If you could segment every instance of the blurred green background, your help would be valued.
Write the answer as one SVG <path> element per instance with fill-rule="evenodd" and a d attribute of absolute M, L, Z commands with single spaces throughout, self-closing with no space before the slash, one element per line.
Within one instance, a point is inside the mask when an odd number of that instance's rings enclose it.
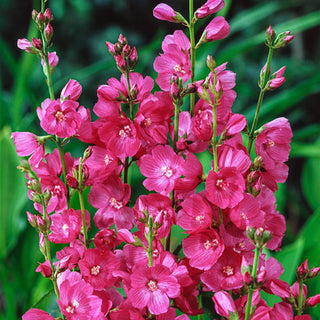
<path fill-rule="evenodd" d="M 208 71 L 205 65 L 206 54 L 213 55 L 219 64 L 229 60 L 228 68 L 237 74 L 237 98 L 232 111 L 243 113 L 252 121 L 259 90 L 257 84 L 259 73 L 266 60 L 267 49 L 264 43 L 264 32 L 271 23 L 277 33 L 289 30 L 295 35 L 294 41 L 287 47 L 275 51 L 271 67 L 273 72 L 286 64 L 286 81 L 280 89 L 266 94 L 259 122 L 260 125 L 277 117 L 286 116 L 292 125 L 294 135 L 289 163 L 290 172 L 286 185 L 280 185 L 277 194 L 278 210 L 287 217 L 287 231 L 282 251 L 275 254 L 286 268 L 283 278 L 293 284 L 296 266 L 308 257 L 310 266 L 320 266 L 320 38 L 320 0 L 306 0 L 225 0 L 226 6 L 223 12 L 231 26 L 231 34 L 225 40 L 205 45 L 197 51 L 196 79 L 204 77 Z M 10 136 L 12 131 L 28 131 L 41 134 L 35 110 L 48 95 L 39 61 L 34 55 L 24 53 L 16 48 L 17 38 L 31 38 L 37 35 L 37 31 L 30 18 L 32 9 L 39 9 L 39 1 L 0 0 L 0 151 L 0 319 L 16 320 L 52 287 L 49 282 L 33 271 L 43 259 L 39 251 L 37 233 L 26 223 L 26 210 L 33 212 L 32 204 L 27 198 L 24 177 L 15 167 L 20 163 Z M 180 26 L 157 20 L 152 16 L 152 8 L 161 1 L 139 0 L 52 0 L 48 2 L 54 16 L 54 49 L 59 54 L 60 61 L 53 75 L 54 87 L 57 94 L 70 78 L 78 80 L 83 85 L 83 93 L 79 100 L 84 106 L 92 108 L 96 101 L 96 88 L 112 77 L 121 77 L 115 66 L 113 57 L 106 50 L 105 41 L 115 42 L 121 33 L 127 37 L 130 45 L 137 47 L 139 58 L 136 71 L 156 77 L 152 67 L 154 59 L 161 51 L 161 42 L 166 33 L 171 33 Z M 172 0 L 166 2 L 188 19 L 188 0 Z M 309 280 L 309 296 L 320 291 L 320 279 Z M 40 303 L 39 307 L 49 310 L 55 301 L 51 296 Z M 78 156 L 83 152 L 84 146 L 74 144 L 67 147 Z M 200 36 L 206 21 L 196 24 L 197 35 Z M 313 319 L 320 319 L 320 311 L 318 306 L 312 312 Z M 199 7 L 205 1 L 195 1 L 195 8 Z"/>

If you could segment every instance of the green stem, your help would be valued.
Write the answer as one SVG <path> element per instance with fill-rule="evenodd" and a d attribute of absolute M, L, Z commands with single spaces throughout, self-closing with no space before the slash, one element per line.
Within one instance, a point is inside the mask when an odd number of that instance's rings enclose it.
<path fill-rule="evenodd" d="M 267 60 L 265 72 L 264 76 L 263 81 L 260 85 L 260 91 L 253 123 L 249 134 L 249 140 L 247 149 L 249 154 L 251 153 L 251 149 L 255 138 L 255 132 L 258 122 L 259 115 L 261 108 L 264 96 L 264 94 L 266 90 L 265 86 L 266 86 L 269 76 L 269 72 L 268 72 L 270 67 L 272 56 L 274 48 L 273 47 L 269 47 L 268 57 Z"/>
<path fill-rule="evenodd" d="M 218 172 L 218 167 L 217 150 L 217 141 L 216 143 L 217 135 L 217 114 L 216 107 L 217 109 L 216 101 L 215 101 L 212 107 L 213 107 L 213 126 L 212 124 L 213 130 L 212 144 L 213 152 L 214 170 L 216 172 Z"/>
<path fill-rule="evenodd" d="M 134 118 L 134 106 L 133 99 L 131 93 L 131 89 L 129 77 L 130 72 L 129 67 L 129 60 L 127 57 L 126 61 L 127 67 L 127 72 L 125 74 L 128 88 L 129 102 L 130 114 L 130 118 L 133 122 Z"/>
<path fill-rule="evenodd" d="M 88 249 L 88 242 L 89 244 L 88 237 L 88 233 L 86 221 L 85 216 L 85 209 L 83 196 L 82 181 L 82 158 L 79 158 L 79 169 L 78 178 L 79 188 L 78 192 L 79 198 L 80 207 L 82 218 L 83 232 L 84 236 L 84 240 L 85 248 Z"/>
<path fill-rule="evenodd" d="M 189 0 L 189 32 L 190 36 L 191 52 L 191 78 L 190 80 L 192 84 L 195 80 L 195 50 L 196 52 L 195 45 L 194 22 L 193 19 L 194 13 L 193 4 L 193 0 Z M 190 110 L 191 118 L 194 114 L 195 98 L 195 93 L 191 93 L 190 96 Z"/>
<path fill-rule="evenodd" d="M 248 294 L 247 304 L 246 307 L 245 320 L 249 320 L 252 311 L 251 307 L 253 294 L 255 285 L 257 272 L 258 264 L 260 253 L 260 248 L 256 245 L 255 249 L 255 253 L 253 265 L 252 270 L 252 283 L 249 289 Z"/>
<path fill-rule="evenodd" d="M 68 210 L 70 207 L 70 192 L 69 187 L 67 183 L 67 178 L 66 180 L 67 173 L 65 159 L 65 154 L 59 137 L 57 135 L 55 138 L 55 142 L 57 146 L 59 153 L 60 158 L 63 172 L 64 181 L 67 191 L 66 196 Z"/>
<path fill-rule="evenodd" d="M 303 302 L 304 298 L 303 293 L 303 281 L 304 280 L 300 279 L 299 284 L 299 297 L 298 304 L 297 315 L 302 315 L 303 307 Z"/>
<path fill-rule="evenodd" d="M 152 217 L 150 214 L 148 223 L 149 225 L 148 242 L 148 253 L 149 267 L 152 267 L 153 263 L 152 258 L 152 244 L 153 240 L 152 229 Z"/>

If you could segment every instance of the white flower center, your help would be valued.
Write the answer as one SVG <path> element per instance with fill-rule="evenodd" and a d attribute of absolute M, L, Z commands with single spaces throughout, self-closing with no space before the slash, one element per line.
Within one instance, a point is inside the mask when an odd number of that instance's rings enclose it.
<path fill-rule="evenodd" d="M 150 280 L 148 284 L 149 290 L 153 292 L 157 290 L 158 289 L 157 284 L 155 281 L 151 280 Z"/>
<path fill-rule="evenodd" d="M 123 204 L 122 203 L 117 201 L 116 199 L 112 197 L 113 198 L 110 198 L 109 202 L 111 206 L 117 209 L 119 209 L 123 207 Z"/>
<path fill-rule="evenodd" d="M 173 171 L 168 167 L 167 166 L 163 166 L 161 167 L 162 175 L 164 175 L 169 178 L 173 175 Z"/>
<path fill-rule="evenodd" d="M 97 276 L 99 274 L 101 267 L 98 265 L 97 265 L 91 268 L 91 274 L 95 276 Z"/>

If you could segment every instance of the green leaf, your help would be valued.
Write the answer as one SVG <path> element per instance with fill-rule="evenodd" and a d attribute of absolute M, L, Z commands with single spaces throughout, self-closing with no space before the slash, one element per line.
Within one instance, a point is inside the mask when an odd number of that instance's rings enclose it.
<path fill-rule="evenodd" d="M 309 204 L 314 210 L 320 207 L 320 190 L 319 186 L 320 176 L 320 155 L 313 158 L 308 159 L 305 163 L 302 174 L 302 179 L 303 193 Z M 313 148 L 308 148 L 307 151 L 312 154 L 320 154 L 320 139 L 318 143 L 314 144 Z M 307 147 L 305 145 L 305 150 Z"/>
<path fill-rule="evenodd" d="M 27 200 L 27 193 L 24 176 L 16 168 L 19 163 L 19 159 L 16 153 L 14 144 L 10 137 L 11 133 L 10 128 L 6 127 L 0 132 L 0 148 L 1 152 L 0 163 L 0 174 L 1 178 L 0 185 L 0 204 L 1 202 L 0 211 L 0 260 L 6 257 L 9 252 L 15 245 L 17 241 L 19 233 L 24 229 L 26 224 L 25 219 L 25 212 L 22 212 L 24 206 Z"/>

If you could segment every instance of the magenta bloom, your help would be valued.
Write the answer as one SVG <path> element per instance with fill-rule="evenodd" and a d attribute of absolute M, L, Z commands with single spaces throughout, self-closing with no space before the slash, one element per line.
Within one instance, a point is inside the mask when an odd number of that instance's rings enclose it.
<path fill-rule="evenodd" d="M 171 275 L 171 271 L 167 267 L 160 265 L 155 265 L 157 266 L 149 267 L 142 266 L 135 268 L 130 278 L 131 282 L 131 288 L 128 293 L 128 298 L 134 307 L 140 309 L 147 307 L 150 313 L 157 315 L 167 312 L 169 307 L 170 298 L 174 298 L 180 295 L 180 286 L 177 279 Z"/>
<path fill-rule="evenodd" d="M 40 124 L 44 131 L 50 134 L 58 136 L 62 138 L 69 137 L 75 135 L 81 123 L 81 116 L 76 110 L 79 104 L 72 100 L 68 100 L 61 102 L 59 100 L 55 100 L 51 101 L 45 100 L 41 106 L 42 108 L 37 109 L 38 116 L 40 120 Z"/>
<path fill-rule="evenodd" d="M 11 134 L 11 138 L 13 138 L 14 143 L 16 146 L 16 150 L 18 155 L 22 157 L 31 155 L 30 159 L 29 160 L 30 165 L 33 166 L 37 167 L 43 158 L 45 153 L 43 143 L 39 142 L 37 136 L 29 132 L 14 132 Z"/>
<path fill-rule="evenodd" d="M 211 229 L 210 230 L 204 231 L 197 233 L 190 234 L 188 238 L 183 239 L 182 244 L 184 253 L 186 257 L 190 259 L 190 266 L 202 270 L 207 270 L 211 268 L 217 261 L 222 254 L 224 250 L 224 244 L 215 230 Z"/>
<path fill-rule="evenodd" d="M 95 290 L 101 290 L 109 288 L 116 282 L 117 278 L 112 276 L 112 271 L 119 269 L 120 264 L 118 260 L 114 254 L 110 251 L 101 251 L 97 249 L 93 249 L 89 248 L 85 252 L 83 259 L 80 260 L 78 264 L 80 269 L 81 274 L 86 282 L 90 283 Z"/>
<path fill-rule="evenodd" d="M 171 22 L 176 22 L 175 18 L 177 15 L 173 8 L 168 5 L 164 3 L 160 3 L 154 8 L 153 13 L 154 17 L 160 20 L 170 21 Z"/>
<path fill-rule="evenodd" d="M 177 155 L 169 145 L 164 145 L 166 146 L 159 145 L 152 150 L 152 155 L 144 155 L 141 159 L 140 170 L 143 175 L 147 177 L 142 184 L 149 190 L 154 190 L 157 192 L 168 194 L 173 190 L 176 179 L 180 177 L 182 173 L 181 171 L 181 167 L 183 164 L 183 156 Z"/>
<path fill-rule="evenodd" d="M 238 172 L 235 168 L 231 167 L 230 168 L 226 167 L 221 169 L 217 172 L 211 170 L 208 175 L 206 183 L 207 198 L 210 202 L 219 207 L 223 209 L 228 208 L 232 208 L 238 204 L 242 200 L 244 196 L 245 184 L 243 177 Z"/>
<path fill-rule="evenodd" d="M 171 35 L 166 36 L 162 44 L 162 48 L 164 53 L 159 55 L 155 60 L 154 64 L 154 68 L 158 73 L 158 77 L 156 81 L 162 90 L 169 91 L 171 86 L 170 84 L 170 80 L 173 75 L 177 77 L 182 79 L 182 83 L 184 83 L 190 79 L 191 75 L 191 64 L 189 55 L 190 47 L 190 41 L 181 30 L 177 30 Z"/>
<path fill-rule="evenodd" d="M 69 272 L 68 270 L 63 273 L 66 273 L 66 276 L 62 276 L 61 282 L 59 286 L 60 299 L 57 301 L 61 311 L 66 317 L 69 320 L 89 320 L 94 319 L 99 316 L 101 312 L 101 308 L 102 300 L 98 297 L 93 294 L 93 287 L 81 279 L 81 275 L 77 273 L 80 277 L 76 276 L 76 272 Z"/>
<path fill-rule="evenodd" d="M 220 11 L 224 6 L 225 5 L 224 0 L 209 0 L 204 4 L 203 4 L 200 8 L 196 10 L 195 14 L 198 19 L 200 19 L 204 18 L 209 15 L 216 12 Z"/>
<path fill-rule="evenodd" d="M 22 320 L 54 320 L 54 318 L 46 312 L 42 310 L 38 309 L 30 309 L 22 316 Z"/>
<path fill-rule="evenodd" d="M 70 100 L 77 101 L 80 96 L 82 92 L 82 88 L 79 82 L 75 80 L 70 79 L 66 85 L 64 87 L 61 92 L 60 97 L 61 100 Z"/>
<path fill-rule="evenodd" d="M 255 148 L 257 155 L 260 155 L 263 159 L 263 165 L 272 168 L 277 161 L 284 162 L 288 160 L 290 149 L 290 144 L 292 136 L 292 131 L 289 123 L 287 119 L 282 117 L 283 118 L 278 118 L 264 125 L 264 130 L 258 134 L 255 144 Z"/>

